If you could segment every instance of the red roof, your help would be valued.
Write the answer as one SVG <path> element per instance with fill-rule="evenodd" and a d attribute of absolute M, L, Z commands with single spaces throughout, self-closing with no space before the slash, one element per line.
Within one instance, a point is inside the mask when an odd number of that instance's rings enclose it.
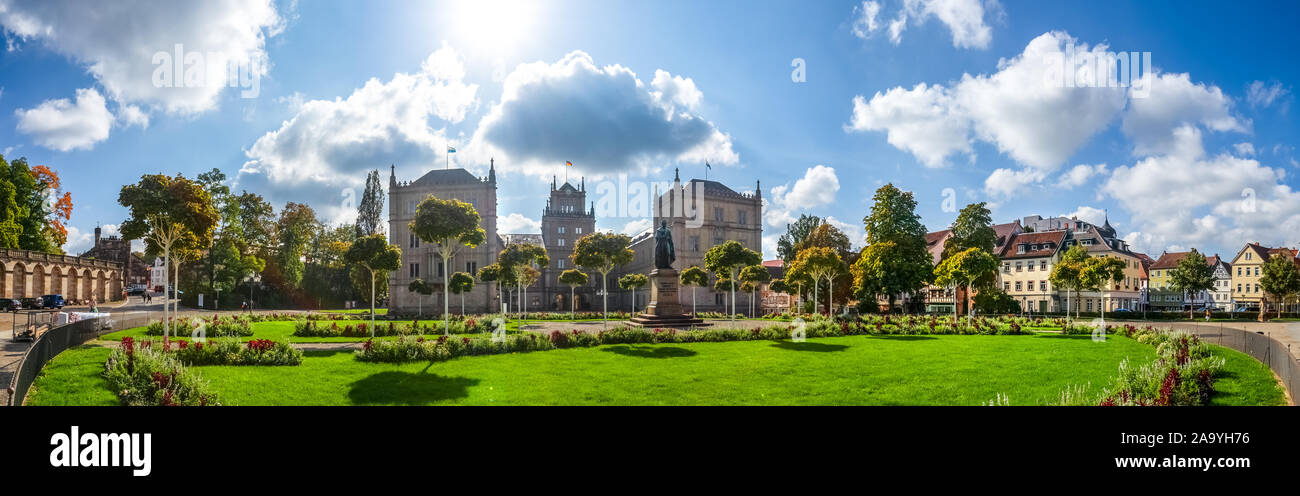
<path fill-rule="evenodd" d="M 1051 256 L 1061 248 L 1066 232 L 1062 231 L 1048 231 L 1046 232 L 1033 232 L 1016 234 L 1007 241 L 1000 253 L 1001 258 L 1005 259 L 1020 258 L 1030 258 Z M 1020 246 L 1027 245 L 1024 252 L 1020 252 Z"/>

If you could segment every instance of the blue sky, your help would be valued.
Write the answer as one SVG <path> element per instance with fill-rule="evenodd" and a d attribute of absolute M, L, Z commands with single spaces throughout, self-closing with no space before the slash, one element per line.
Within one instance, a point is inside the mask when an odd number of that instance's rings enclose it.
<path fill-rule="evenodd" d="M 1130 242 L 1149 253 L 1193 247 L 1230 256 L 1247 240 L 1294 247 L 1300 240 L 1299 158 L 1293 87 L 1300 76 L 1290 46 L 1297 6 L 1289 3 L 1129 2 L 1084 3 L 969 0 L 880 0 L 872 2 L 273 2 L 258 0 L 151 6 L 0 0 L 7 49 L 0 53 L 0 151 L 59 171 L 75 202 L 69 251 L 80 252 L 96 224 L 114 226 L 126 215 L 115 201 L 120 186 L 153 172 L 196 174 L 217 166 L 231 176 L 233 186 L 264 194 L 280 209 L 286 201 L 307 201 L 326 219 L 351 217 L 348 189 L 358 193 L 366 171 L 395 165 L 402 181 L 443 165 L 446 142 L 458 147 L 453 160 L 481 175 L 493 156 L 500 172 L 499 211 L 504 231 L 536 232 L 549 178 L 569 159 L 593 191 L 600 180 L 669 181 L 674 167 L 701 178 L 705 159 L 715 164 L 708 177 L 748 191 L 760 180 L 768 203 L 764 229 L 767 257 L 788 219 L 806 213 L 832 217 L 858 239 L 872 192 L 887 181 L 916 193 L 922 218 L 931 229 L 944 228 L 956 214 L 944 209 L 945 191 L 952 191 L 957 207 L 973 201 L 989 201 L 998 223 L 1030 215 L 1074 214 L 1098 221 L 1102 211 Z M 1134 88 L 1042 87 L 1044 58 L 1064 50 L 1151 53 L 1149 94 L 1137 96 Z M 267 60 L 255 98 L 210 82 L 197 88 L 157 87 L 151 55 L 179 44 L 214 59 Z M 642 217 L 604 215 L 597 226 L 627 232 L 649 225 Z M 792 82 L 793 59 L 805 61 L 806 81 Z"/>

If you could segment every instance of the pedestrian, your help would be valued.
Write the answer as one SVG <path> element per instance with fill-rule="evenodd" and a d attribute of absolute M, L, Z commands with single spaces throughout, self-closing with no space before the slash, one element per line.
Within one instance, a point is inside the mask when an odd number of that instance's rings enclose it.
<path fill-rule="evenodd" d="M 93 313 L 98 313 L 98 312 L 96 300 L 93 296 L 90 299 L 90 312 Z"/>
<path fill-rule="evenodd" d="M 1205 322 L 1209 322 L 1211 318 L 1211 312 L 1209 308 L 1207 307 L 1204 312 Z"/>

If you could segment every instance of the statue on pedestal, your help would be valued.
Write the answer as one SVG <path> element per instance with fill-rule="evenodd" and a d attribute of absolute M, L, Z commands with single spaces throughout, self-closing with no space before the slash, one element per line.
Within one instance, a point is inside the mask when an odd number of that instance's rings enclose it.
<path fill-rule="evenodd" d="M 672 269 L 671 265 L 675 260 L 675 252 L 673 244 L 671 232 L 667 225 L 666 221 L 661 221 L 661 226 L 655 230 L 655 243 L 654 260 L 656 269 Z"/>

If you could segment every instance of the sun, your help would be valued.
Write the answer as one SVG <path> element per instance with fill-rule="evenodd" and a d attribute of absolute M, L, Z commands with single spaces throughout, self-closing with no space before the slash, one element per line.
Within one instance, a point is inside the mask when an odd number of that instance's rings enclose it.
<path fill-rule="evenodd" d="M 468 52 L 497 57 L 502 57 L 510 55 L 537 34 L 540 18 L 543 13 L 541 2 L 534 0 L 454 0 L 441 10 L 447 16 L 441 20 L 450 30 L 455 44 Z"/>

